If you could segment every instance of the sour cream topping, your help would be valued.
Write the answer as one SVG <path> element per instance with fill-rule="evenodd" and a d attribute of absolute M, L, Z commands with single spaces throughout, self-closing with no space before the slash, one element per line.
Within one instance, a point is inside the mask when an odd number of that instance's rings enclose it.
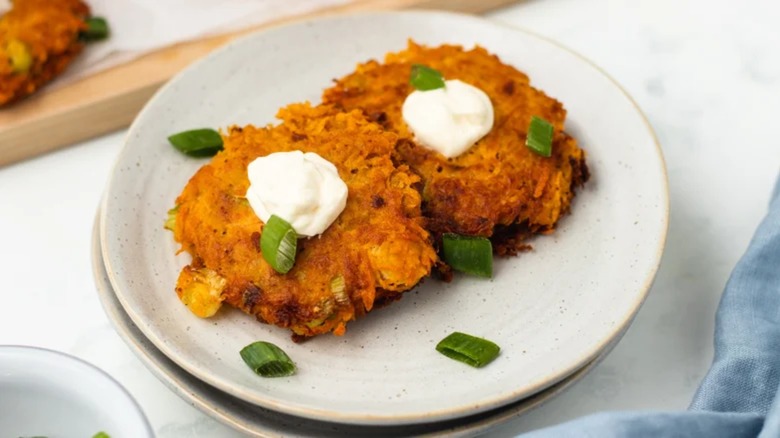
<path fill-rule="evenodd" d="M 304 153 L 299 151 L 273 153 L 256 159 L 248 165 L 248 176 L 250 183 L 246 197 L 255 213 L 263 222 L 267 222 L 271 216 L 275 215 L 287 221 L 300 236 L 315 236 L 324 232 L 335 220 L 344 209 L 346 205 L 348 190 L 346 184 L 341 179 L 335 166 L 315 153 Z"/>
<path fill-rule="evenodd" d="M 12 6 L 11 1 L 9 0 L 0 0 L 0 17 L 1 17 L 7 12 L 11 10 Z"/>
<path fill-rule="evenodd" d="M 493 107 L 489 97 L 481 89 L 458 80 L 446 80 L 445 87 L 427 91 L 414 91 L 405 100 L 402 109 L 402 117 L 413 133 L 418 143 L 425 147 L 436 151 L 448 158 L 456 157 L 466 151 L 491 130 L 494 119 Z"/>

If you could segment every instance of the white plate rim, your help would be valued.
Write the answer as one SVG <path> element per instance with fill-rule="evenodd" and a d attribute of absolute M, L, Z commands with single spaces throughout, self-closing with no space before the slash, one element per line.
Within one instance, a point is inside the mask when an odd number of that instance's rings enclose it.
<path fill-rule="evenodd" d="M 228 397 L 233 397 L 201 381 L 210 391 L 190 386 L 178 373 L 194 378 L 167 357 L 163 358 L 171 362 L 170 366 L 161 363 L 153 351 L 148 351 L 156 347 L 143 345 L 137 337 L 144 333 L 132 333 L 120 312 L 124 313 L 124 317 L 128 318 L 112 289 L 102 257 L 99 233 L 99 211 L 95 218 L 92 236 L 91 255 L 93 276 L 99 301 L 113 328 L 132 352 L 156 378 L 181 399 L 201 412 L 234 429 L 255 437 L 266 437 L 281 433 L 288 436 L 288 431 L 275 429 L 273 424 L 253 424 L 241 418 L 224 407 L 218 405 L 219 401 L 214 399 L 211 392 Z M 539 407 L 565 392 L 591 372 L 600 363 L 607 358 L 625 332 L 623 332 L 592 361 L 557 383 L 527 398 L 482 414 L 476 421 L 469 421 L 469 417 L 446 422 L 447 427 L 441 427 L 436 423 L 416 425 L 415 435 L 421 434 L 427 437 L 449 437 L 453 438 L 471 436 L 489 431 L 490 429 Z M 337 434 L 355 433 L 355 428 L 359 428 L 368 435 L 377 427 L 385 435 L 391 432 L 400 436 L 409 434 L 410 430 L 404 430 L 405 426 L 363 426 L 348 424 L 327 423 L 330 430 Z M 301 418 L 305 422 L 321 423 L 317 420 Z M 258 409 L 274 412 L 258 406 Z M 165 356 L 158 349 L 157 354 Z M 261 411 L 258 416 L 265 414 Z M 316 436 L 307 434 L 302 436 Z"/>
<path fill-rule="evenodd" d="M 174 85 L 178 78 L 197 68 L 211 57 L 228 50 L 267 31 L 307 22 L 328 20 L 349 17 L 384 15 L 407 15 L 411 14 L 450 17 L 462 20 L 473 20 L 521 33 L 553 45 L 575 57 L 597 71 L 616 87 L 629 102 L 642 122 L 645 132 L 654 144 L 662 176 L 662 199 L 663 221 L 652 265 L 642 282 L 641 292 L 636 295 L 630 312 L 623 315 L 623 319 L 614 324 L 609 336 L 605 338 L 561 373 L 546 376 L 518 391 L 488 400 L 482 400 L 477 408 L 469 403 L 456 408 L 432 411 L 417 415 L 398 415 L 376 416 L 343 414 L 337 411 L 303 407 L 259 399 L 232 386 L 229 380 L 203 372 L 180 358 L 161 341 L 150 327 L 145 325 L 142 317 L 130 306 L 121 294 L 117 295 L 126 312 L 147 337 L 167 356 L 188 372 L 202 380 L 228 393 L 266 408 L 278 409 L 291 414 L 319 420 L 371 425 L 390 425 L 432 421 L 468 415 L 510 403 L 540 391 L 565 378 L 597 357 L 613 339 L 617 339 L 628 327 L 648 295 L 658 270 L 668 234 L 669 222 L 669 198 L 668 175 L 660 143 L 650 123 L 636 102 L 617 81 L 597 65 L 578 53 L 552 39 L 524 29 L 467 14 L 429 10 L 401 11 L 361 12 L 335 15 L 317 19 L 305 18 L 279 24 L 234 40 L 186 68 L 158 90 L 139 114 L 138 118 L 147 113 L 166 90 Z M 110 280 L 116 291 L 118 282 L 107 253 L 106 218 L 105 211 L 109 196 L 105 196 L 101 204 L 100 233 L 103 255 Z M 128 149 L 124 146 L 111 173 L 115 173 Z M 125 138 L 130 138 L 137 126 L 134 122 Z M 111 180 L 106 191 L 111 192 Z"/>

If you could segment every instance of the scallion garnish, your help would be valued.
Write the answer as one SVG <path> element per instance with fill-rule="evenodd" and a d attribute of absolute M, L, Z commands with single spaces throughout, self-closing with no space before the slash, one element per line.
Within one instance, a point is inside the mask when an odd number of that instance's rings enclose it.
<path fill-rule="evenodd" d="M 218 131 L 208 128 L 185 131 L 175 134 L 168 137 L 169 142 L 178 150 L 185 154 L 196 157 L 201 157 L 212 156 L 223 149 L 223 141 Z"/>
<path fill-rule="evenodd" d="M 492 276 L 492 245 L 489 239 L 482 237 L 470 236 L 466 236 L 450 233 L 445 233 L 442 237 L 442 249 L 444 261 L 452 268 L 459 271 L 474 275 L 488 278 Z"/>
<path fill-rule="evenodd" d="M 346 291 L 346 285 L 344 277 L 341 275 L 337 275 L 331 279 L 330 285 L 331 291 L 335 297 L 335 301 L 339 304 L 346 304 L 350 302 L 349 296 Z"/>
<path fill-rule="evenodd" d="M 526 140 L 526 146 L 539 155 L 546 157 L 550 157 L 552 152 L 553 132 L 553 125 L 541 118 L 536 116 L 532 116 Z"/>
<path fill-rule="evenodd" d="M 173 208 L 169 210 L 168 209 L 166 221 L 164 223 L 164 228 L 169 230 L 174 231 L 176 223 L 176 217 L 179 209 L 179 205 L 177 205 Z"/>
<path fill-rule="evenodd" d="M 297 234 L 289 223 L 275 215 L 272 215 L 264 226 L 262 231 L 260 244 L 262 254 L 265 260 L 271 265 L 273 269 L 282 274 L 287 273 L 294 265 L 297 247 Z"/>
<path fill-rule="evenodd" d="M 108 434 L 102 431 L 99 432 L 92 436 L 92 438 L 112 438 Z"/>
<path fill-rule="evenodd" d="M 411 68 L 410 83 L 415 89 L 422 91 L 432 90 L 445 87 L 445 82 L 441 73 L 435 69 L 419 64 L 413 64 Z"/>
<path fill-rule="evenodd" d="M 262 341 L 258 341 L 244 347 L 240 352 L 240 354 L 245 363 L 257 374 L 264 377 L 281 377 L 293 375 L 295 371 L 295 365 L 286 353 L 282 349 L 271 343 Z"/>
<path fill-rule="evenodd" d="M 454 332 L 445 338 L 437 344 L 436 350 L 448 357 L 465 363 L 474 367 L 481 367 L 493 361 L 499 355 L 500 347 L 491 341 L 459 332 Z"/>
<path fill-rule="evenodd" d="M 79 34 L 82 40 L 89 41 L 98 41 L 107 38 L 109 34 L 109 28 L 106 20 L 101 17 L 90 17 L 85 20 L 85 22 L 87 29 Z"/>

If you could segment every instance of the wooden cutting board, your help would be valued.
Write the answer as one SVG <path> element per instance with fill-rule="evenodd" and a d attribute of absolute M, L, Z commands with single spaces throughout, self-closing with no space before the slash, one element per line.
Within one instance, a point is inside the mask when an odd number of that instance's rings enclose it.
<path fill-rule="evenodd" d="M 133 61 L 83 79 L 66 86 L 49 91 L 44 88 L 41 92 L 23 101 L 0 110 L 0 166 L 18 161 L 63 147 L 128 126 L 145 103 L 162 84 L 186 66 L 220 46 L 237 37 L 267 27 L 301 18 L 348 12 L 418 8 L 436 9 L 474 13 L 479 13 L 515 2 L 511 0 L 355 0 L 347 5 L 297 17 L 278 20 L 235 33 L 179 44 L 152 53 Z"/>

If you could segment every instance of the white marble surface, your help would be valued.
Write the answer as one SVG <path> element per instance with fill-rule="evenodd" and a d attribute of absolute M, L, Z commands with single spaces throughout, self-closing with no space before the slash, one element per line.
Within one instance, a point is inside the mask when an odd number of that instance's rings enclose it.
<path fill-rule="evenodd" d="M 771 186 L 780 169 L 780 145 L 776 142 L 772 123 L 780 111 L 780 5 L 770 0 L 749 0 L 739 3 L 721 0 L 548 0 L 523 2 L 489 15 L 494 20 L 527 28 L 557 40 L 593 60 L 619 81 L 640 104 L 658 133 L 668 164 L 672 213 L 667 249 L 655 285 L 626 337 L 600 366 L 567 392 L 533 412 L 496 428 L 488 435 L 503 437 L 603 410 L 684 409 L 710 363 L 715 310 L 725 281 L 764 213 Z M 120 132 L 33 160 L 0 169 L 0 265 L 3 273 L 0 300 L 0 344 L 35 345 L 68 352 L 98 365 L 122 382 L 141 404 L 160 437 L 236 437 L 241 436 L 179 400 L 142 366 L 111 328 L 96 298 L 89 258 L 92 220 L 105 181 L 123 139 Z"/>

